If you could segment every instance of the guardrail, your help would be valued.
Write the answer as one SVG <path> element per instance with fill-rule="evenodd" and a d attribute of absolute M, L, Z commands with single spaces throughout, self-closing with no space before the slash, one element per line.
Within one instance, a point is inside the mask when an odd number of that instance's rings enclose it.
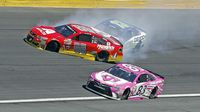
<path fill-rule="evenodd" d="M 0 0 L 0 6 L 9 7 L 7 6 L 14 7 L 48 7 L 67 8 L 200 8 L 200 0 Z"/>
<path fill-rule="evenodd" d="M 14 6 L 21 7 L 50 7 L 73 8 L 127 8 L 136 7 L 140 8 L 144 7 L 144 4 L 148 1 L 144 0 L 0 0 L 0 6 L 11 6 L 16 7 Z"/>

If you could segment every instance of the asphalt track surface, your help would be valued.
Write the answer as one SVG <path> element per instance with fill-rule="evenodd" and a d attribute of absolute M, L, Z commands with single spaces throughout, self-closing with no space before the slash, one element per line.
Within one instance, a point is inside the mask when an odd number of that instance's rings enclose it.
<path fill-rule="evenodd" d="M 80 18 L 82 18 L 78 21 L 90 25 L 106 18 L 119 18 L 142 28 L 148 33 L 148 43 L 145 52 L 137 55 L 130 54 L 124 60 L 148 69 L 163 75 L 166 79 L 164 94 L 195 93 L 200 93 L 200 28 L 200 10 L 161 10 L 153 9 L 149 10 L 135 9 L 130 10 L 126 9 L 121 10 L 107 9 L 57 9 L 35 8 L 0 8 L 0 100 L 26 99 L 35 98 L 49 98 L 72 97 L 84 97 L 97 96 L 82 88 L 91 72 L 101 70 L 113 65 L 111 64 L 84 60 L 80 58 L 43 51 L 38 50 L 28 45 L 23 41 L 23 37 L 27 34 L 30 28 L 38 24 L 57 24 L 57 22 L 67 17 L 67 20 Z M 59 103 L 13 104 L 4 104 L 0 105 L 0 111 L 5 112 L 33 112 L 40 111 L 44 112 L 85 111 L 91 112 L 94 111 L 100 112 L 113 111 L 148 111 L 153 112 L 157 111 L 174 112 L 198 112 L 200 108 L 200 98 L 196 97 L 191 98 L 162 98 L 154 100 L 135 101 L 118 101 L 108 100 L 86 101 L 72 101 Z"/>

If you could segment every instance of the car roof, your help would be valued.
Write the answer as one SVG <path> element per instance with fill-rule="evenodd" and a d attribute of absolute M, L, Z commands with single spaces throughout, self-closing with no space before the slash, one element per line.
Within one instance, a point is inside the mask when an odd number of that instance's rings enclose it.
<path fill-rule="evenodd" d="M 123 30 L 127 30 L 128 29 L 133 30 L 133 29 L 138 31 L 139 32 L 145 32 L 145 31 L 133 25 L 127 23 L 123 21 L 116 19 L 108 19 L 102 22 L 103 23 L 113 25 L 115 27 L 117 27 Z"/>
<path fill-rule="evenodd" d="M 79 30 L 77 31 L 82 32 L 89 33 L 99 35 L 100 37 L 104 37 L 107 38 L 112 36 L 104 32 L 100 31 L 99 30 L 92 27 L 87 26 L 79 24 L 68 24 L 72 27 L 76 29 L 74 30 Z"/>

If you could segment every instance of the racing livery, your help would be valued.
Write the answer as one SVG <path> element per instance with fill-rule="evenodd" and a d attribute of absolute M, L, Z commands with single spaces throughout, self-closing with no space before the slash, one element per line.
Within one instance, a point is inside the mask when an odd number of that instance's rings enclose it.
<path fill-rule="evenodd" d="M 92 60 L 96 60 L 106 62 L 117 62 L 121 61 L 123 54 L 122 52 L 123 46 L 118 40 L 114 38 L 110 35 L 100 31 L 92 27 L 87 26 L 78 24 L 65 24 L 67 25 L 56 26 L 58 27 L 46 26 L 37 26 L 33 28 L 32 29 L 24 40 L 24 41 L 33 46 L 39 49 L 44 49 L 49 51 L 62 53 L 81 57 L 87 59 Z"/>
<path fill-rule="evenodd" d="M 151 71 L 143 69 L 143 68 L 133 65 L 129 64 L 117 64 L 103 71 L 97 72 L 92 73 L 89 78 L 86 85 L 83 86 L 84 88 L 97 94 L 111 99 L 123 100 L 140 98 L 141 99 L 147 98 L 152 99 L 156 98 L 159 94 L 160 95 L 163 90 L 164 82 L 164 77 Z"/>
<path fill-rule="evenodd" d="M 139 49 L 144 46 L 144 42 L 146 34 L 143 30 L 133 25 L 130 25 L 126 23 L 116 19 L 109 19 L 107 20 L 106 20 L 95 26 L 95 28 L 96 28 L 109 34 L 113 36 L 117 39 L 124 45 L 124 49 Z"/>

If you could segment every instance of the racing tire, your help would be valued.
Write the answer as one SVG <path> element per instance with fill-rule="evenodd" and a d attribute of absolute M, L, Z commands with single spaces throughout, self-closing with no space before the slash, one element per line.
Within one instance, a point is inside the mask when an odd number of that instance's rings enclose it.
<path fill-rule="evenodd" d="M 54 41 L 50 42 L 47 44 L 46 50 L 53 52 L 59 52 L 60 46 L 60 44 L 58 42 Z"/>
<path fill-rule="evenodd" d="M 157 98 L 156 94 L 158 89 L 156 86 L 152 91 L 150 95 L 149 94 L 149 99 L 153 99 Z"/>
<path fill-rule="evenodd" d="M 106 51 L 102 51 L 100 52 L 96 55 L 95 60 L 103 62 L 107 62 L 109 57 L 109 53 Z"/>
<path fill-rule="evenodd" d="M 126 89 L 122 95 L 121 98 L 121 100 L 127 100 L 129 96 L 130 92 L 130 89 Z"/>

